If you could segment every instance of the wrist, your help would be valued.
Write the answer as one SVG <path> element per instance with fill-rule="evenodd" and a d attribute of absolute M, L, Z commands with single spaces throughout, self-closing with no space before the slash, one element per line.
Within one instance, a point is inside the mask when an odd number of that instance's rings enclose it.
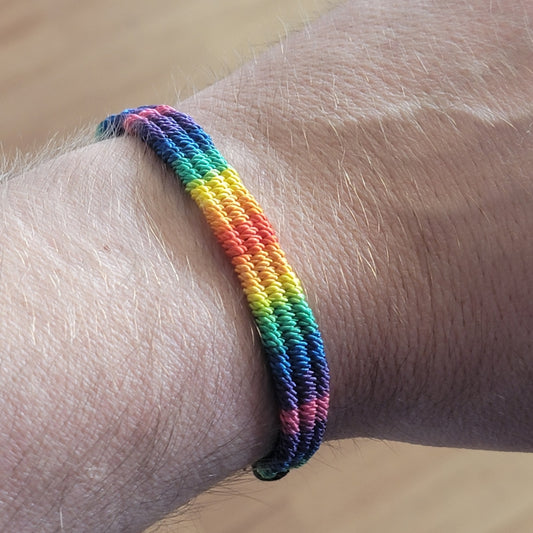
<path fill-rule="evenodd" d="M 198 95 L 193 103 L 187 102 L 179 108 L 189 113 L 199 122 L 203 122 L 229 163 L 237 169 L 247 187 L 258 200 L 276 230 L 289 261 L 302 281 L 309 302 L 313 310 L 318 312 L 318 319 L 321 326 L 320 315 L 329 315 L 332 322 L 338 324 L 336 318 L 343 312 L 336 305 L 330 294 L 325 294 L 324 280 L 329 276 L 329 253 L 336 253 L 332 248 L 325 252 L 319 248 L 328 241 L 328 236 L 322 233 L 329 231 L 329 220 L 321 221 L 315 208 L 316 199 L 313 191 L 292 177 L 299 174 L 298 165 L 295 161 L 288 161 L 267 146 L 262 138 L 248 127 L 244 118 L 231 102 L 218 100 L 217 106 L 205 105 L 211 98 Z M 218 87 L 218 94 L 225 94 L 225 87 Z M 234 273 L 228 273 L 228 280 L 234 280 Z M 222 110 L 214 114 L 204 109 Z M 310 257 L 317 258 L 312 263 L 308 262 Z M 329 438 L 335 434 L 330 431 Z"/>

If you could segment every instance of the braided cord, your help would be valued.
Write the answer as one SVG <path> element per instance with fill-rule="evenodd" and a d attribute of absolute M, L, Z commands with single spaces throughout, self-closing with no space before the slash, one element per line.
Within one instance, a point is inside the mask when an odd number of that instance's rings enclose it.
<path fill-rule="evenodd" d="M 253 465 L 254 474 L 261 480 L 281 479 L 291 468 L 303 466 L 319 447 L 325 431 L 329 400 L 329 372 L 320 333 L 312 312 L 306 300 L 299 280 L 287 262 L 273 229 L 254 197 L 247 191 L 237 173 L 226 161 L 215 147 L 210 137 L 188 116 L 177 111 L 169 106 L 159 105 L 128 109 L 119 114 L 109 116 L 98 126 L 97 135 L 100 139 L 126 134 L 138 136 L 172 169 L 202 211 L 217 239 L 230 259 L 245 294 L 260 335 L 264 354 L 271 372 L 273 384 L 280 411 L 280 430 L 277 441 L 272 451 Z"/>

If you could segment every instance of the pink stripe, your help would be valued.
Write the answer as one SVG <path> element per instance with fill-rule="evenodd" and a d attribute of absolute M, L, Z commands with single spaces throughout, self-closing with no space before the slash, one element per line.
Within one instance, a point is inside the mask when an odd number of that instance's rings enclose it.
<path fill-rule="evenodd" d="M 287 435 L 295 435 L 299 433 L 299 418 L 298 411 L 295 409 L 289 411 L 281 410 L 280 412 L 281 426 L 281 431 Z"/>
<path fill-rule="evenodd" d="M 304 430 L 313 430 L 316 421 L 323 421 L 327 420 L 327 416 L 329 403 L 329 393 L 323 397 L 311 400 L 305 403 L 297 408 L 286 411 L 282 410 L 280 414 L 282 425 L 282 431 L 288 435 L 293 436 Z"/>
<path fill-rule="evenodd" d="M 299 407 L 301 429 L 307 430 L 311 430 L 314 426 L 315 421 L 317 413 L 317 399 L 313 399 Z"/>
<path fill-rule="evenodd" d="M 328 393 L 327 395 L 317 399 L 317 418 L 322 421 L 326 421 L 328 416 L 329 402 L 330 398 Z"/>
<path fill-rule="evenodd" d="M 139 121 L 139 115 L 130 114 L 125 117 L 124 122 L 124 129 L 127 133 L 131 132 L 132 126 L 138 119 Z"/>

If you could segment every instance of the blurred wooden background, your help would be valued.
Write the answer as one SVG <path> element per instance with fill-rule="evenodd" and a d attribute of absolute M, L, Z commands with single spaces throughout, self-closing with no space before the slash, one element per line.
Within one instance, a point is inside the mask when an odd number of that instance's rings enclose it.
<path fill-rule="evenodd" d="M 125 2 L 49 0 L 0 0 L 0 141 L 4 157 L 11 160 L 18 151 L 35 151 L 54 135 L 61 139 L 86 124 L 94 124 L 109 112 L 141 104 L 163 102 L 173 103 L 216 80 L 293 28 L 299 27 L 331 6 L 327 0 L 162 0 Z M 222 533 L 305 532 L 354 533 L 504 533 L 533 531 L 533 455 L 424 448 L 394 443 L 361 441 L 331 444 L 310 465 L 274 484 L 261 484 L 248 475 L 227 483 L 198 498 L 185 510 L 155 526 L 149 532 Z"/>

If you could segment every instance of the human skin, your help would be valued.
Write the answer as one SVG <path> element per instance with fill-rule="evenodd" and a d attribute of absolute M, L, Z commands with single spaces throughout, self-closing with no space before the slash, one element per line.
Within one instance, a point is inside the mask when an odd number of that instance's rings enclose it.
<path fill-rule="evenodd" d="M 436 445 L 523 450 L 533 449 L 532 389 L 533 195 L 533 90 L 532 4 L 524 2 L 349 2 L 255 61 L 179 106 L 206 129 L 274 223 L 291 264 L 299 274 L 322 331 L 331 369 L 331 410 L 327 438 L 367 436 Z M 91 144 L 23 172 L 2 184 L 0 336 L 2 340 L 0 446 L 0 528 L 16 531 L 139 531 L 209 486 L 243 468 L 270 450 L 277 429 L 275 404 L 256 335 L 238 284 L 201 215 L 170 174 L 137 140 L 126 138 Z"/>

